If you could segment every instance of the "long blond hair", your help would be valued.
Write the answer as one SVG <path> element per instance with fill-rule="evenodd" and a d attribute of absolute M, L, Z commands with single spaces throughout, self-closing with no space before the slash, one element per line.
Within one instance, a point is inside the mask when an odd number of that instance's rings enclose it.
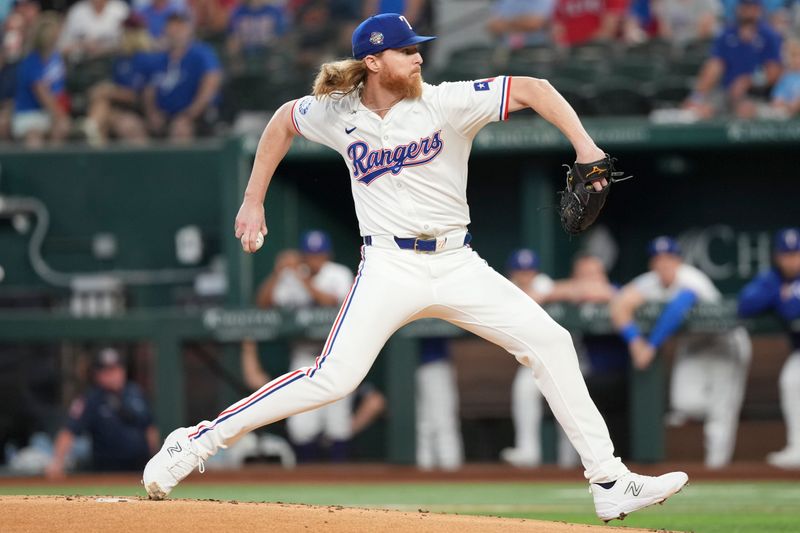
<path fill-rule="evenodd" d="M 120 51 L 125 55 L 132 55 L 138 52 L 150 52 L 153 48 L 152 39 L 149 32 L 146 28 L 126 28 L 123 33 L 120 44 Z"/>
<path fill-rule="evenodd" d="M 366 80 L 368 71 L 363 60 L 349 59 L 336 61 L 322 64 L 313 84 L 312 94 L 317 97 L 325 96 L 334 94 L 345 95 L 357 90 Z"/>
<path fill-rule="evenodd" d="M 42 56 L 48 55 L 55 50 L 61 28 L 62 19 L 58 13 L 51 11 L 45 11 L 39 15 L 30 37 L 29 49 L 38 53 Z"/>

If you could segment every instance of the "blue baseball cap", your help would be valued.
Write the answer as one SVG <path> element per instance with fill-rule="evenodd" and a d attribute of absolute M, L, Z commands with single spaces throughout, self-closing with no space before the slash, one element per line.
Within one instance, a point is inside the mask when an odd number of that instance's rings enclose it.
<path fill-rule="evenodd" d="M 192 14 L 187 8 L 179 6 L 172 6 L 167 9 L 166 14 L 166 21 L 181 21 L 192 22 Z"/>
<path fill-rule="evenodd" d="M 780 230 L 775 235 L 773 245 L 775 253 L 788 253 L 800 251 L 800 228 L 785 228 Z"/>
<path fill-rule="evenodd" d="M 417 44 L 435 39 L 435 36 L 419 36 L 414 32 L 412 27 L 405 17 L 396 13 L 385 13 L 370 17 L 362 22 L 354 31 L 352 37 L 352 49 L 354 58 L 362 59 L 368 55 L 376 54 L 387 49 L 395 49 Z"/>
<path fill-rule="evenodd" d="M 521 270 L 538 270 L 540 267 L 539 257 L 532 249 L 522 248 L 512 252 L 507 260 L 506 267 L 508 271 Z"/>
<path fill-rule="evenodd" d="M 300 241 L 300 248 L 303 253 L 313 254 L 328 253 L 332 250 L 332 243 L 330 237 L 326 232 L 319 230 L 312 230 L 303 234 Z"/>
<path fill-rule="evenodd" d="M 647 250 L 650 257 L 665 253 L 680 256 L 682 254 L 681 249 L 678 243 L 674 238 L 667 236 L 660 236 L 653 239 L 649 244 Z"/>

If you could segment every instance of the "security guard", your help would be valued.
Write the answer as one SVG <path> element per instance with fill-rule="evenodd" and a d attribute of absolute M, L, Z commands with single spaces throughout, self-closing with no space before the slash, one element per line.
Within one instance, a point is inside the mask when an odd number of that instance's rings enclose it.
<path fill-rule="evenodd" d="M 46 471 L 47 477 L 56 478 L 64 476 L 65 460 L 77 435 L 88 434 L 92 442 L 92 471 L 124 471 L 141 469 L 146 463 L 150 455 L 158 449 L 159 436 L 143 392 L 137 384 L 128 381 L 125 360 L 116 349 L 107 348 L 102 350 L 92 359 L 92 370 L 94 383 L 85 394 L 72 402 L 66 423 L 57 436 L 54 448 L 54 456 Z"/>

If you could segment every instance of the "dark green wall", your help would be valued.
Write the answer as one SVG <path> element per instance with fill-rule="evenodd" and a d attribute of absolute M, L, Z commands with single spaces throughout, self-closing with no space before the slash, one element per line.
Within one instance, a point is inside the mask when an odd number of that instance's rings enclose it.
<path fill-rule="evenodd" d="M 51 266 L 61 271 L 169 268 L 176 267 L 174 232 L 189 223 L 201 227 L 206 243 L 204 262 L 224 250 L 223 243 L 233 238 L 233 220 L 222 212 L 235 212 L 241 196 L 222 192 L 238 170 L 221 156 L 223 144 L 211 144 L 182 149 L 96 151 L 88 149 L 53 152 L 0 152 L 0 194 L 38 197 L 48 205 L 52 220 L 43 252 Z M 725 292 L 735 292 L 758 266 L 754 250 L 768 243 L 769 234 L 778 227 L 798 223 L 793 172 L 797 161 L 793 145 L 709 149 L 653 150 L 632 149 L 616 153 L 623 169 L 635 175 L 635 180 L 614 187 L 601 220 L 613 233 L 621 250 L 612 276 L 622 283 L 646 268 L 645 243 L 662 232 L 691 237 L 690 258 L 715 268 L 716 281 Z M 555 191 L 564 183 L 561 163 L 573 156 L 560 148 L 528 156 L 479 154 L 472 156 L 468 196 L 471 207 L 473 246 L 494 267 L 502 269 L 510 249 L 530 243 L 536 228 L 524 224 L 556 223 L 556 194 L 524 196 L 522 179 L 547 179 L 545 190 Z M 333 235 L 336 259 L 354 269 L 358 264 L 360 242 L 345 164 L 336 156 L 325 158 L 291 158 L 282 164 L 271 186 L 266 207 L 269 236 L 265 248 L 251 259 L 255 284 L 271 271 L 276 251 L 297 245 L 298 236 L 307 229 L 321 226 Z M 8 218 L 0 218 L 0 262 L 6 273 L 0 285 L 0 295 L 22 288 L 35 288 L 60 293 L 40 281 L 27 262 L 27 235 L 19 235 Z M 541 250 L 553 276 L 567 275 L 572 255 L 582 245 L 582 238 L 571 239 L 559 231 L 552 237 L 554 251 Z M 114 233 L 118 239 L 118 255 L 112 260 L 98 261 L 91 256 L 91 237 L 98 232 Z M 136 289 L 133 300 L 136 305 L 168 304 L 174 296 L 169 289 Z M 236 206 L 223 206 L 222 198 L 235 198 Z"/>
<path fill-rule="evenodd" d="M 204 265 L 213 256 L 220 253 L 221 173 L 218 144 L 193 149 L 171 150 L 128 150 L 98 151 L 86 149 L 55 152 L 32 152 L 0 153 L 1 172 L 0 195 L 34 197 L 45 203 L 50 213 L 50 227 L 43 248 L 44 259 L 56 270 L 66 272 L 120 269 L 151 269 L 179 267 L 175 252 L 175 231 L 189 224 L 200 227 L 205 241 Z M 40 287 L 44 285 L 31 268 L 27 256 L 29 234 L 23 236 L 14 229 L 9 219 L 0 217 L 0 263 L 7 272 L 0 291 L 23 287 Z M 117 256 L 109 260 L 97 260 L 92 255 L 92 239 L 95 234 L 108 232 L 117 237 Z M 166 294 L 160 289 L 139 290 L 134 297 L 139 304 L 162 304 Z"/>

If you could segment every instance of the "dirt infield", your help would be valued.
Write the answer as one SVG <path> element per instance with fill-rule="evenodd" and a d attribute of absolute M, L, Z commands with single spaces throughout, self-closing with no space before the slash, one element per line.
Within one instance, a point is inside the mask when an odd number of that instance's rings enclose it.
<path fill-rule="evenodd" d="M 333 533 L 371 533 L 380 532 L 405 533 L 509 533 L 513 532 L 544 533 L 589 533 L 603 531 L 643 532 L 649 530 L 595 526 L 518 519 L 438 514 L 421 510 L 417 513 L 332 506 L 323 507 L 275 503 L 240 503 L 235 501 L 197 500 L 176 500 L 157 502 L 134 498 L 46 496 L 0 496 L 4 533 L 33 533 L 37 532 L 82 533 L 103 532 L 126 533 L 135 531 L 181 533 L 267 531 L 276 533 L 322 531 Z"/>

